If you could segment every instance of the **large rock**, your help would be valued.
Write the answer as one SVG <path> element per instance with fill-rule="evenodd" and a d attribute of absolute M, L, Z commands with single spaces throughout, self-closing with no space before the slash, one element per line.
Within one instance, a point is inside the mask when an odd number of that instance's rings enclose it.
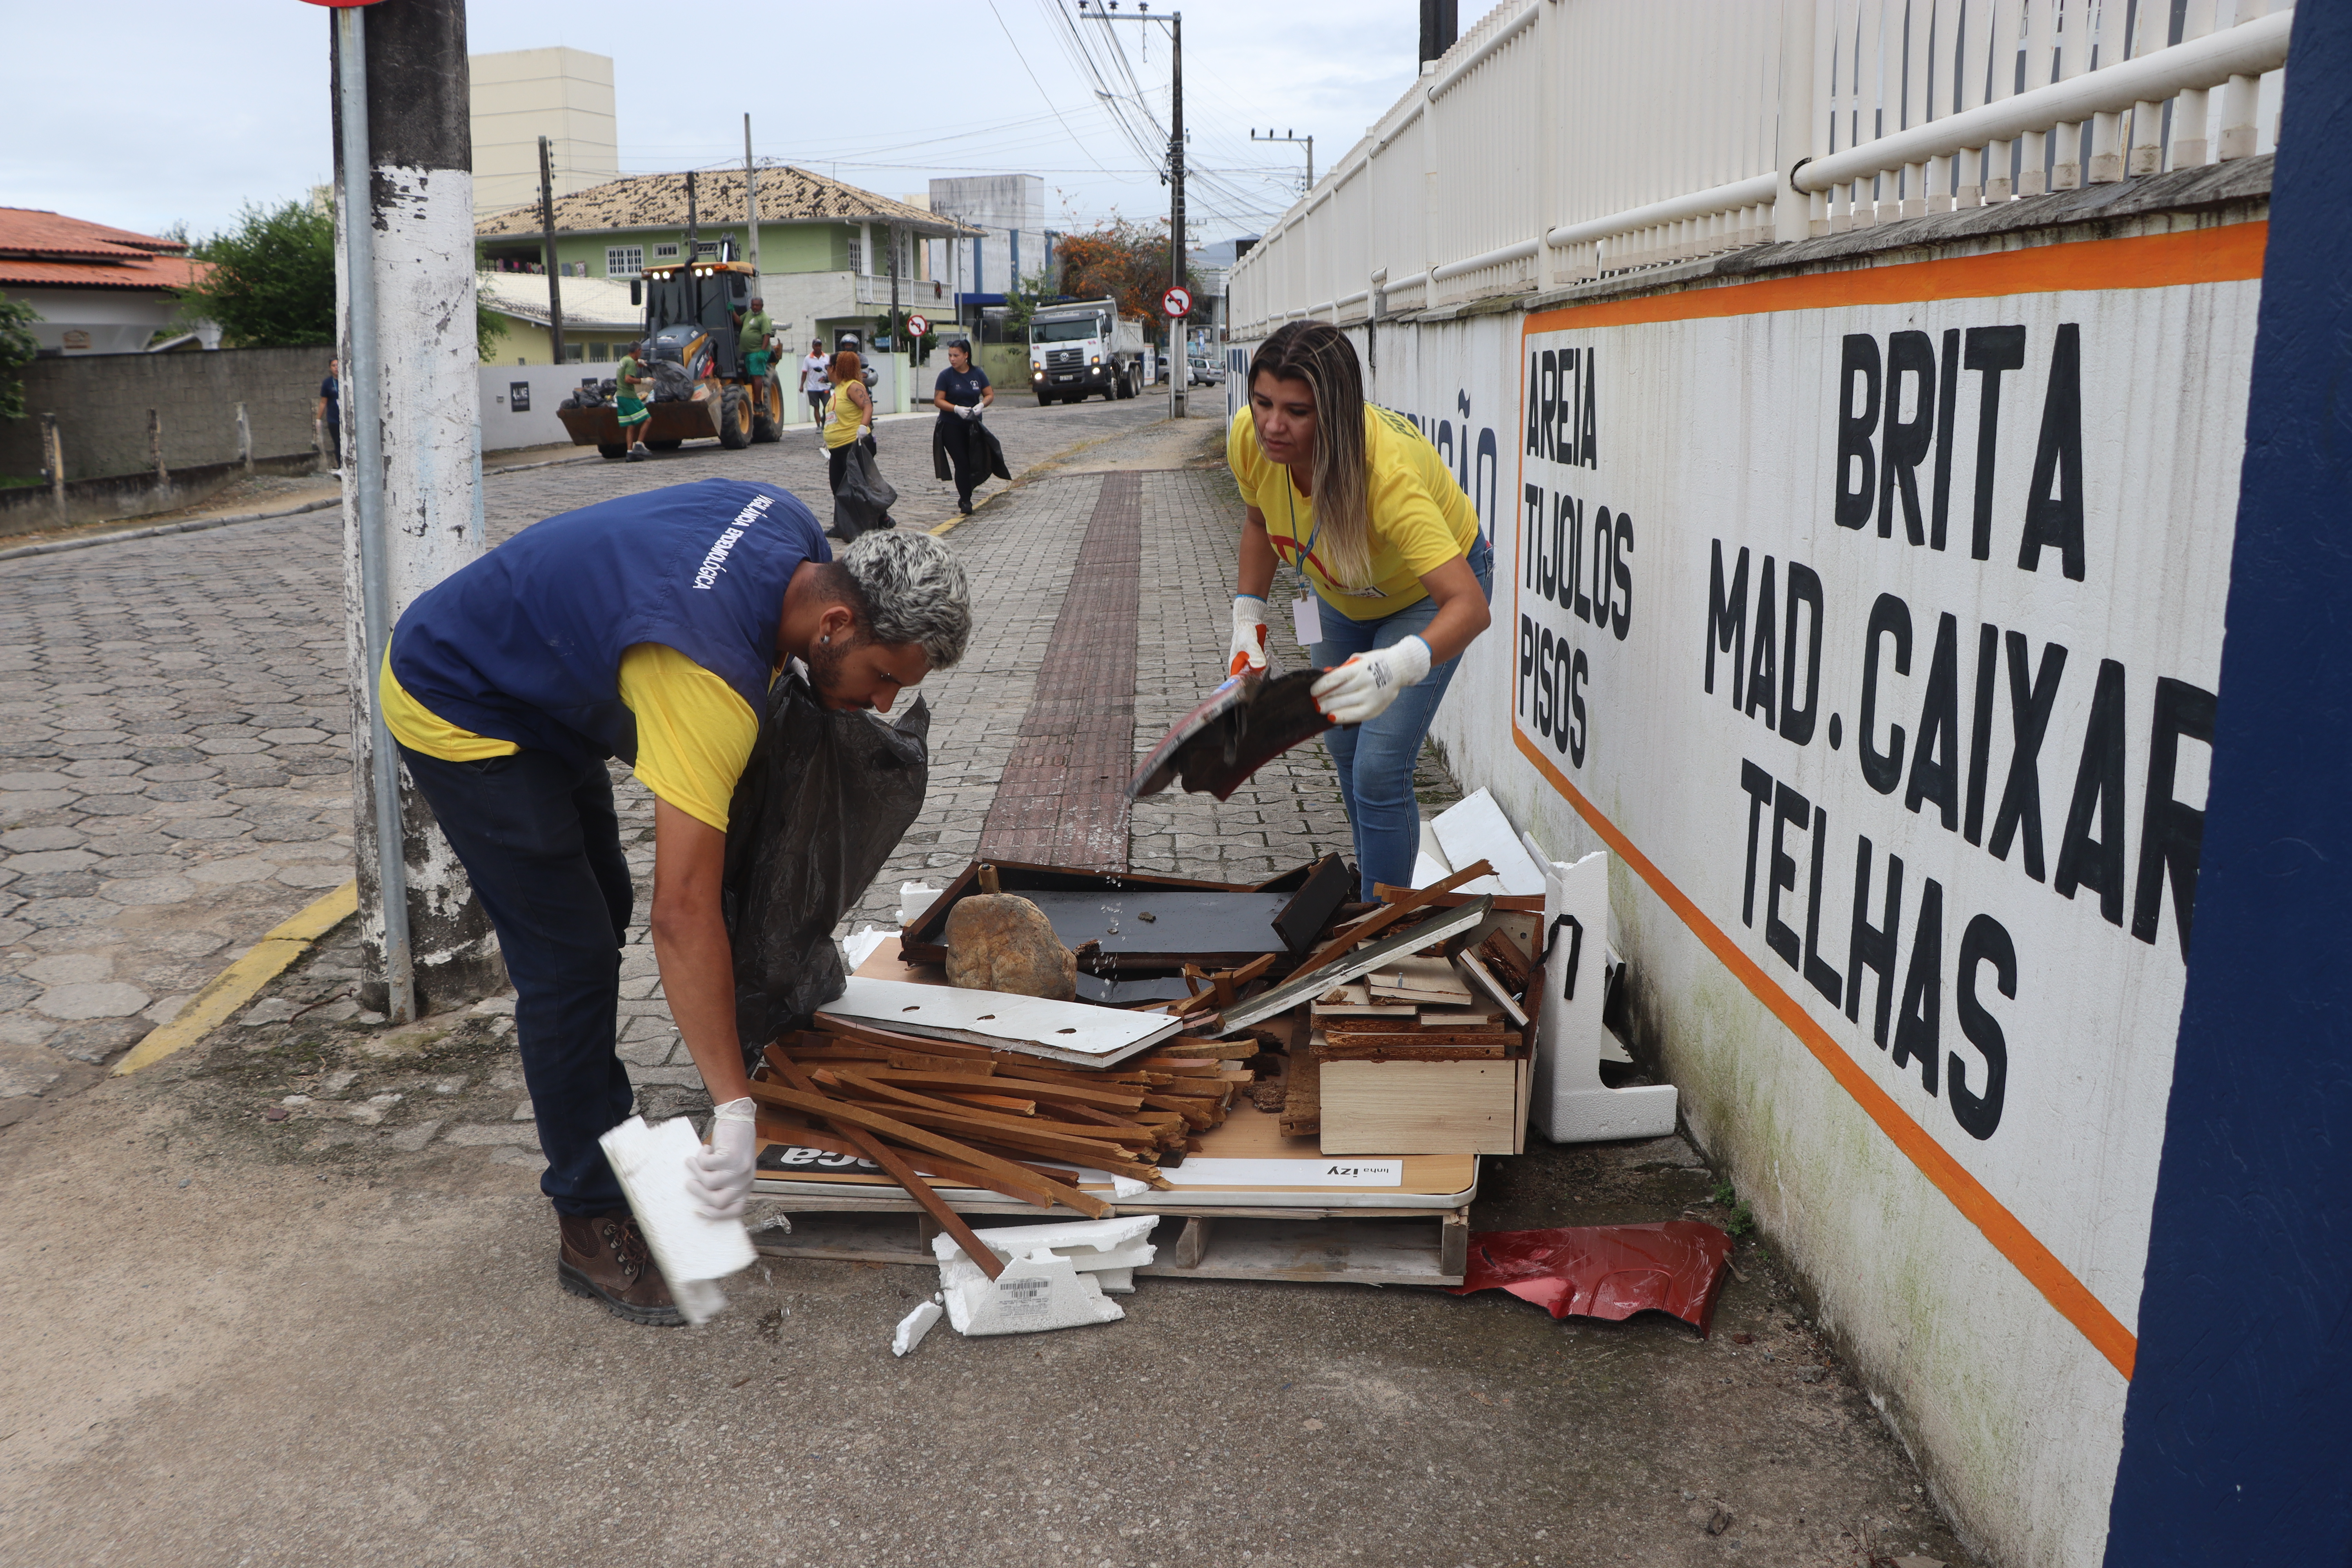
<path fill-rule="evenodd" d="M 963 988 L 997 991 L 1066 1001 L 1076 1000 L 1076 957 L 1057 938 L 1046 915 L 1032 901 L 1013 894 L 976 894 L 959 900 L 950 911 L 945 934 L 947 977 L 951 984 Z"/>

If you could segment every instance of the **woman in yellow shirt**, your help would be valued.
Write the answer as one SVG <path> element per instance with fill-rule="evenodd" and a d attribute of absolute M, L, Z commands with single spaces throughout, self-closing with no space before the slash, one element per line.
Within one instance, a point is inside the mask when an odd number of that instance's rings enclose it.
<path fill-rule="evenodd" d="M 1310 658 L 1328 670 L 1311 689 L 1320 709 L 1341 726 L 1326 733 L 1353 833 L 1363 898 L 1371 900 L 1376 883 L 1409 886 L 1420 839 L 1414 763 L 1461 652 L 1488 626 L 1492 556 L 1471 504 L 1432 445 L 1402 416 L 1365 404 L 1360 363 L 1350 342 L 1330 324 L 1301 321 L 1276 330 L 1252 356 L 1248 405 L 1228 429 L 1228 461 L 1248 509 L 1242 535 L 1228 667 L 1233 673 L 1264 666 L 1265 598 L 1279 561 L 1290 562 L 1308 589 Z"/>
<path fill-rule="evenodd" d="M 872 399 L 862 379 L 860 356 L 856 351 L 844 349 L 834 355 L 831 374 L 835 389 L 829 406 L 830 416 L 824 437 L 828 455 L 830 489 L 837 490 L 844 477 L 849 447 L 859 439 L 862 428 L 872 424 Z"/>

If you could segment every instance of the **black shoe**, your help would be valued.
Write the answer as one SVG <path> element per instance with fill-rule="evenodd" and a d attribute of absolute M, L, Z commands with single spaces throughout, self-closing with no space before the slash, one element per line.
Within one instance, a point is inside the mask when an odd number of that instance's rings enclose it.
<path fill-rule="evenodd" d="M 973 515 L 974 510 L 971 498 L 967 495 L 959 498 L 959 506 L 961 514 L 966 516 Z"/>

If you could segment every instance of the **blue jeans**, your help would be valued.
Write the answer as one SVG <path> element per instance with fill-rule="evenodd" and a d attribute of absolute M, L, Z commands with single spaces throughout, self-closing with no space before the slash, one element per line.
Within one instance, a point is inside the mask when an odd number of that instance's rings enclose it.
<path fill-rule="evenodd" d="M 1420 817 L 1414 788 L 1414 766 L 1435 712 L 1458 663 L 1458 658 L 1433 667 L 1419 683 L 1400 694 L 1388 709 L 1363 725 L 1337 727 L 1325 732 L 1325 743 L 1334 762 L 1347 814 L 1351 824 L 1362 900 L 1373 900 L 1375 883 L 1409 887 L 1419 849 Z M 1334 667 L 1356 654 L 1392 647 L 1409 635 L 1422 635 L 1437 616 L 1437 601 L 1427 597 L 1382 618 L 1351 621 L 1323 599 L 1319 613 L 1324 639 L 1314 646 L 1311 656 L 1318 666 Z M 1483 593 L 1492 601 L 1491 548 L 1482 540 L 1471 545 L 1466 556 Z"/>
<path fill-rule="evenodd" d="M 400 747 L 401 760 L 429 803 L 495 929 L 517 995 L 515 1032 L 547 1166 L 541 1188 L 560 1215 L 596 1216 L 625 1207 L 625 1200 L 597 1139 L 631 1114 L 634 1089 L 615 1049 L 620 952 L 630 922 L 633 886 L 619 836 L 610 777 L 601 761 L 580 765 L 536 749 L 478 762 L 447 762 Z"/>

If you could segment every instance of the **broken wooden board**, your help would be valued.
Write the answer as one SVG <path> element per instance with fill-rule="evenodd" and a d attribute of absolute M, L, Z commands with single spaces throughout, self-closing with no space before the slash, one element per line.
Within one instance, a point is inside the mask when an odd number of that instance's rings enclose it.
<path fill-rule="evenodd" d="M 1332 727 L 1309 693 L 1321 670 L 1305 669 L 1280 675 L 1251 672 L 1227 679 L 1166 733 L 1137 770 L 1127 791 L 1132 800 L 1152 795 L 1179 781 L 1187 793 L 1210 793 L 1223 801 L 1265 762 Z"/>
<path fill-rule="evenodd" d="M 1531 1062 L 1524 1058 L 1454 1061 L 1321 1059 L 1320 1147 L 1327 1155 L 1407 1152 L 1507 1154 L 1518 1152 L 1523 1133 L 1517 1116 L 1521 1078 L 1530 1071 Z"/>
<path fill-rule="evenodd" d="M 901 1034 L 1013 1051 L 1088 1067 L 1107 1067 L 1175 1037 L 1184 1027 L 1181 1020 L 1159 1013 L 1140 1013 L 1017 995 L 851 976 L 841 997 L 820 1009 L 819 1020 L 838 1019 Z"/>
<path fill-rule="evenodd" d="M 1432 911 L 1417 924 L 1333 958 L 1316 968 L 1303 972 L 1279 986 L 1226 1010 L 1223 1033 L 1229 1035 L 1318 997 L 1338 986 L 1452 936 L 1473 930 L 1488 915 L 1492 900 L 1483 896 L 1454 909 Z"/>

